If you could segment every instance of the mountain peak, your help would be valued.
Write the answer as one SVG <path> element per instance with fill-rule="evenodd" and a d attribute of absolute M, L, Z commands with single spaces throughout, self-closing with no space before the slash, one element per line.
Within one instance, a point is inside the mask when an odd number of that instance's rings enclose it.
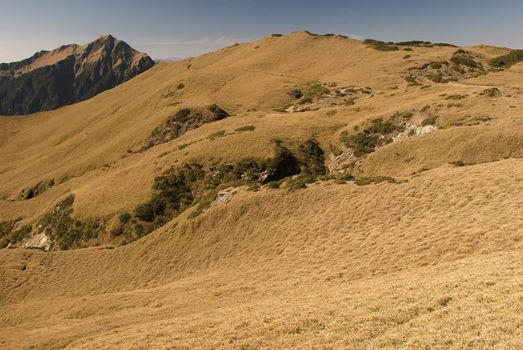
<path fill-rule="evenodd" d="M 103 91 L 118 85 L 153 66 L 154 62 L 149 56 L 134 49 L 124 42 L 109 34 L 99 36 L 95 41 L 82 45 L 74 44 L 64 45 L 52 51 L 42 51 L 23 61 L 0 65 L 0 95 L 5 97 L 0 106 L 0 115 L 6 115 L 27 114 L 45 110 L 49 110 L 90 98 Z M 45 89 L 34 89 L 30 86 L 45 86 L 50 87 Z M 31 80 L 31 84 L 26 83 Z"/>

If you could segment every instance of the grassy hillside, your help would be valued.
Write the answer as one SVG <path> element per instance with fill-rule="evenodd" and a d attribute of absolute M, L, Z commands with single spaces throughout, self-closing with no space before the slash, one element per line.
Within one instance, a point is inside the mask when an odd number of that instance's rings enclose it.
<path fill-rule="evenodd" d="M 0 221 L 12 235 L 37 234 L 43 225 L 56 231 L 46 231 L 53 240 L 57 232 L 76 232 L 71 245 L 51 244 L 51 251 L 18 248 L 0 250 L 0 348 L 172 348 L 191 349 L 330 348 L 334 349 L 409 348 L 517 348 L 523 346 L 521 275 L 523 224 L 520 218 L 523 160 L 522 106 L 523 67 L 520 63 L 500 69 L 489 64 L 511 50 L 480 46 L 463 49 L 447 46 L 399 45 L 397 50 L 378 50 L 374 45 L 338 36 L 319 36 L 301 32 L 282 36 L 272 35 L 252 43 L 238 45 L 183 61 L 159 64 L 133 79 L 82 103 L 31 116 L 0 119 Z M 152 221 L 144 220 L 138 208 L 160 202 L 166 207 L 153 209 Z M 236 194 L 217 202 L 218 191 L 232 186 Z M 284 166 L 296 162 L 293 173 Z M 136 234 L 139 225 L 146 231 Z"/>

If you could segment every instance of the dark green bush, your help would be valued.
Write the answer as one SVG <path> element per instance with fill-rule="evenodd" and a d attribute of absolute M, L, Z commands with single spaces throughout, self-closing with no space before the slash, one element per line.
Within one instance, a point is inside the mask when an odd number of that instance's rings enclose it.
<path fill-rule="evenodd" d="M 392 44 L 394 43 L 386 43 L 382 41 L 371 39 L 367 39 L 363 41 L 363 43 L 369 45 L 375 49 L 381 51 L 399 51 L 399 47 L 394 45 Z"/>
<path fill-rule="evenodd" d="M 209 140 L 213 140 L 217 138 L 219 138 L 225 136 L 225 130 L 220 130 L 211 134 L 207 137 Z"/>
<path fill-rule="evenodd" d="M 202 125 L 224 119 L 230 115 L 227 112 L 215 104 L 211 104 L 205 109 L 197 109 L 183 108 L 179 110 L 173 115 L 168 118 L 162 125 L 155 129 L 145 143 L 141 150 L 145 150 L 159 144 L 165 143 L 177 138 L 189 131 L 198 128 Z"/>
<path fill-rule="evenodd" d="M 435 125 L 438 119 L 438 116 L 434 115 L 433 115 L 424 119 L 421 124 L 422 126 Z"/>
<path fill-rule="evenodd" d="M 326 173 L 326 168 L 324 162 L 324 152 L 317 141 L 317 140 L 311 138 L 300 145 L 298 149 L 298 157 L 300 161 L 302 168 L 302 172 L 309 175 L 314 176 L 322 175 Z"/>
<path fill-rule="evenodd" d="M 215 104 L 210 104 L 212 105 L 208 106 L 208 110 L 212 113 L 212 121 L 222 120 L 223 119 L 229 116 L 228 112 L 226 112 L 226 111 Z"/>
<path fill-rule="evenodd" d="M 366 132 L 360 132 L 356 134 L 349 137 L 349 145 L 353 147 L 355 156 L 360 156 L 374 151 L 378 144 L 379 135 L 373 134 Z"/>
<path fill-rule="evenodd" d="M 435 83 L 442 83 L 443 81 L 443 76 L 440 74 L 431 74 L 427 76 L 428 79 Z"/>
<path fill-rule="evenodd" d="M 380 176 L 376 177 L 368 177 L 357 179 L 355 180 L 355 184 L 359 186 L 363 186 L 371 184 L 378 184 L 383 182 L 396 183 L 396 181 L 394 178 L 386 176 Z"/>
<path fill-rule="evenodd" d="M 166 209 L 166 205 L 165 201 L 161 200 L 160 198 L 154 197 L 148 202 L 138 205 L 135 209 L 134 216 L 139 219 L 143 221 L 149 222 L 153 222 L 156 217 L 162 215 Z"/>
<path fill-rule="evenodd" d="M 18 197 L 19 200 L 28 200 L 33 198 L 36 197 L 55 185 L 55 183 L 54 179 L 50 179 L 52 180 L 42 181 L 35 185 L 29 188 L 22 190 Z"/>
<path fill-rule="evenodd" d="M 446 97 L 446 100 L 459 100 L 464 99 L 469 96 L 468 95 L 454 94 L 455 95 L 450 95 Z"/>
<path fill-rule="evenodd" d="M 267 187 L 271 189 L 276 189 L 280 188 L 281 184 L 281 181 L 272 181 L 267 183 Z"/>
<path fill-rule="evenodd" d="M 288 93 L 288 95 L 295 99 L 299 99 L 299 98 L 303 97 L 303 92 L 299 89 L 291 89 Z"/>
<path fill-rule="evenodd" d="M 473 68 L 477 68 L 481 65 L 472 58 L 468 56 L 462 55 L 455 55 L 449 60 L 453 63 L 457 65 L 462 65 L 467 66 Z"/>
<path fill-rule="evenodd" d="M 287 188 L 291 191 L 295 191 L 301 189 L 306 188 L 308 183 L 309 184 L 313 183 L 316 181 L 315 177 L 306 175 L 301 175 L 291 179 L 287 184 Z"/>
<path fill-rule="evenodd" d="M 523 61 L 523 50 L 512 50 L 511 52 L 505 55 L 499 56 L 495 58 L 490 61 L 490 65 L 495 68 L 508 68 L 515 64 L 520 62 Z"/>
<path fill-rule="evenodd" d="M 502 95 L 501 91 L 497 88 L 490 88 L 483 90 L 480 94 L 480 95 L 490 97 L 492 98 L 501 96 Z"/>
<path fill-rule="evenodd" d="M 266 182 L 277 181 L 282 179 L 286 177 L 292 176 L 300 173 L 300 168 L 298 160 L 293 153 L 284 146 L 277 143 L 274 157 L 267 162 L 266 163 L 266 167 L 269 172 L 269 176 L 267 177 Z"/>
<path fill-rule="evenodd" d="M 411 84 L 418 84 L 418 82 L 416 78 L 417 77 L 411 76 L 413 75 L 409 75 L 404 78 L 406 82 L 410 83 Z"/>
<path fill-rule="evenodd" d="M 314 99 L 318 99 L 330 93 L 330 90 L 319 82 L 311 82 L 307 84 L 307 85 L 303 90 L 303 96 L 300 102 L 301 103 L 309 103 L 313 102 Z"/>
<path fill-rule="evenodd" d="M 74 200 L 74 196 L 70 195 L 62 201 L 51 211 L 45 214 L 39 222 L 38 227 L 48 235 L 52 241 L 57 243 L 61 249 L 67 249 L 81 246 L 83 242 L 96 237 L 103 229 L 103 225 L 99 222 L 95 220 L 87 221 L 83 222 L 72 218 L 72 207 Z"/>
<path fill-rule="evenodd" d="M 132 215 L 130 213 L 126 212 L 119 214 L 119 219 L 120 223 L 125 224 L 126 224 L 132 219 Z"/>
<path fill-rule="evenodd" d="M 461 167 L 465 166 L 465 163 L 461 160 L 457 160 L 459 161 L 455 161 L 451 162 L 451 164 L 457 167 Z"/>
<path fill-rule="evenodd" d="M 390 134 L 396 131 L 402 131 L 404 128 L 389 121 L 384 121 L 383 118 L 377 118 L 372 120 L 370 125 L 362 131 L 352 135 L 345 131 L 340 136 L 340 141 L 348 147 L 351 147 L 354 151 L 355 156 L 361 156 L 373 152 L 377 146 L 384 143 L 388 143 L 392 141 Z"/>
<path fill-rule="evenodd" d="M 236 132 L 238 132 L 253 131 L 257 128 L 253 125 L 246 125 L 235 129 Z"/>

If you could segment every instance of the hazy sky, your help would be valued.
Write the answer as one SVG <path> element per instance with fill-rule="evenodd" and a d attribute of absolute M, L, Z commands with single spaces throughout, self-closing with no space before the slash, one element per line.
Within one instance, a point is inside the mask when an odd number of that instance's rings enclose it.
<path fill-rule="evenodd" d="M 239 42 L 252 40 L 271 33 L 286 33 L 298 30 L 308 30 L 319 33 L 337 33 L 356 37 L 398 41 L 403 40 L 424 40 L 449 42 L 462 45 L 486 43 L 523 49 L 523 0 L 359 0 L 355 1 L 263 0 L 185 0 L 0 0 L 0 62 L 14 61 L 31 56 L 34 52 L 44 49 L 52 49 L 67 43 L 85 43 L 93 40 L 101 34 L 109 33 L 127 42 L 138 50 L 146 52 L 154 58 L 181 57 L 191 56 Z"/>

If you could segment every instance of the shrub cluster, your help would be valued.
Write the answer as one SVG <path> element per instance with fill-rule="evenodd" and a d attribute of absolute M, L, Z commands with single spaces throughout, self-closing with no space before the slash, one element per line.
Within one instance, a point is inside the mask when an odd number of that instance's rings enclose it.
<path fill-rule="evenodd" d="M 154 130 L 142 148 L 142 151 L 150 148 L 156 145 L 168 142 L 179 137 L 189 131 L 197 128 L 207 123 L 213 122 L 227 118 L 229 115 L 226 111 L 215 104 L 212 104 L 203 109 L 197 109 L 183 108 L 179 110 L 173 115 L 168 118 L 162 125 Z"/>
<path fill-rule="evenodd" d="M 387 43 L 382 41 L 371 39 L 367 39 L 362 42 L 366 44 L 379 51 L 399 51 L 399 47 L 395 45 L 394 44 L 393 42 L 389 42 Z"/>
<path fill-rule="evenodd" d="M 72 206 L 74 199 L 74 195 L 70 195 L 62 201 L 51 211 L 45 214 L 42 219 L 38 222 L 41 231 L 45 232 L 53 242 L 58 244 L 60 248 L 64 250 L 82 246 L 82 243 L 96 237 L 103 230 L 103 226 L 100 222 L 93 220 L 85 222 L 73 219 L 71 215 L 73 211 Z"/>
<path fill-rule="evenodd" d="M 303 94 L 302 95 L 299 103 L 303 104 L 306 103 L 311 103 L 315 100 L 319 99 L 326 95 L 330 94 L 330 90 L 319 82 L 309 82 L 304 89 L 299 91 Z M 295 96 L 298 96 L 297 92 Z"/>
<path fill-rule="evenodd" d="M 379 118 L 371 120 L 371 125 L 365 128 L 364 130 L 351 135 L 346 131 L 342 132 L 340 139 L 341 142 L 354 150 L 354 155 L 358 157 L 373 152 L 378 146 L 392 142 L 391 134 L 396 131 L 400 132 L 404 130 L 403 126 L 395 124 L 389 121 L 384 121 L 383 118 Z"/>
<path fill-rule="evenodd" d="M 28 200 L 33 198 L 41 194 L 47 190 L 55 185 L 55 181 L 52 179 L 46 181 L 42 181 L 35 185 L 29 188 L 22 190 L 18 197 L 19 200 Z"/>
<path fill-rule="evenodd" d="M 246 125 L 235 129 L 236 132 L 238 132 L 253 131 L 257 128 L 253 125 Z"/>
<path fill-rule="evenodd" d="M 19 228 L 20 229 L 15 229 L 16 221 L 7 221 L 5 222 L 0 222 L 0 248 L 4 248 L 11 244 L 15 244 L 27 237 L 32 230 L 32 227 L 29 225 L 25 225 Z"/>
<path fill-rule="evenodd" d="M 490 61 L 490 65 L 495 68 L 509 68 L 513 65 L 522 61 L 523 61 L 523 50 L 512 50 L 512 51 L 505 55 L 499 56 L 494 58 Z"/>

